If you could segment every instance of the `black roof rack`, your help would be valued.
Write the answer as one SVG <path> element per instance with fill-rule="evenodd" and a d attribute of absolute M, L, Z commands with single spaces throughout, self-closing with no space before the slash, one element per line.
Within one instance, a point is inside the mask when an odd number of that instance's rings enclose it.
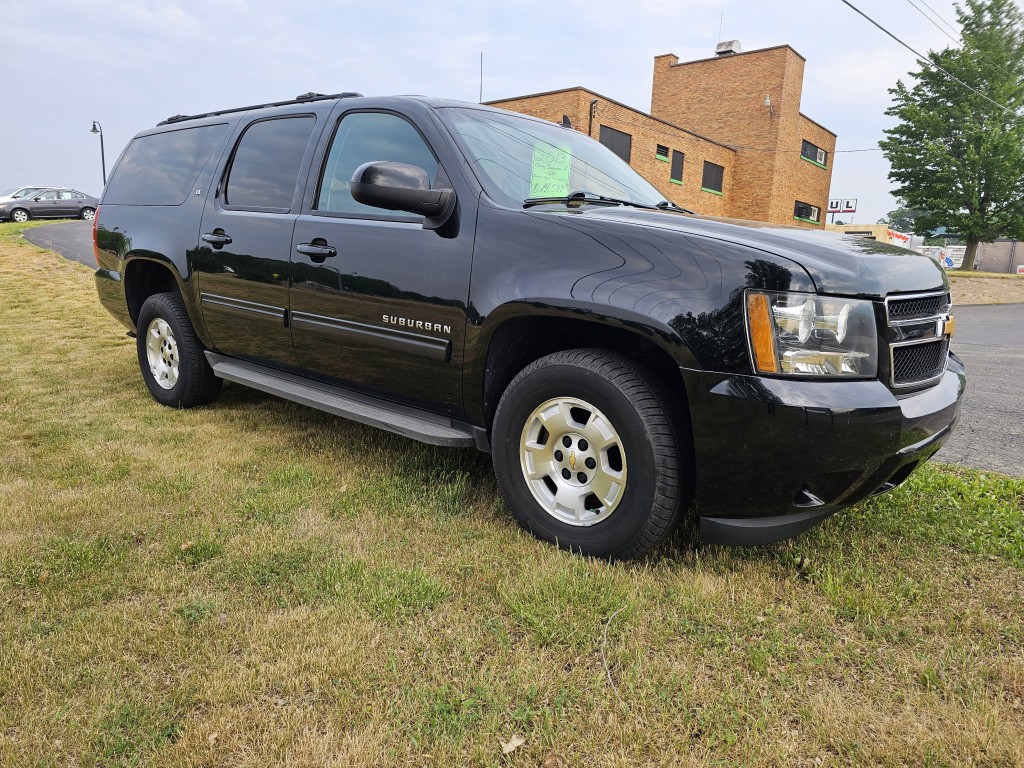
<path fill-rule="evenodd" d="M 295 99 L 264 104 L 259 104 L 192 115 L 174 115 L 159 123 L 159 126 L 190 120 L 239 112 L 244 112 L 257 109 L 303 103 L 322 100 L 360 97 L 364 94 L 353 92 L 343 92 L 335 94 L 321 94 L 313 92 L 307 92 L 296 97 Z"/>

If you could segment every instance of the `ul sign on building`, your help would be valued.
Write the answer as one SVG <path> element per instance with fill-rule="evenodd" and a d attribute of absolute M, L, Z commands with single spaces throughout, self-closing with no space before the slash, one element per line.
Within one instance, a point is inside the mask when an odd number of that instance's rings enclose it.
<path fill-rule="evenodd" d="M 830 199 L 828 206 L 827 213 L 854 213 L 857 209 L 857 199 Z"/>

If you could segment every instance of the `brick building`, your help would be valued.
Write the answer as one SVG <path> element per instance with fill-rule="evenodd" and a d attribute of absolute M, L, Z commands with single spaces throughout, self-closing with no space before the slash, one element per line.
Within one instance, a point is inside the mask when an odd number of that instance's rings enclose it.
<path fill-rule="evenodd" d="M 669 200 L 702 214 L 822 228 L 829 194 L 836 135 L 799 112 L 805 59 L 787 45 L 743 53 L 736 42 L 720 45 L 718 56 L 681 64 L 673 53 L 655 57 L 650 113 L 645 113 L 580 86 L 496 101 L 487 104 L 557 122 L 567 117 L 574 128 L 604 143 L 630 164 Z"/>

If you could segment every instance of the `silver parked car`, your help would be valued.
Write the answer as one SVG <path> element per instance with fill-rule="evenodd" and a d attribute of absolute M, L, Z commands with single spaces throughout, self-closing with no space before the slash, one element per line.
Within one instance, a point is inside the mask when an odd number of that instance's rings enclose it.
<path fill-rule="evenodd" d="M 5 190 L 0 196 L 0 202 L 6 202 L 12 200 L 32 197 L 36 193 L 44 191 L 48 189 L 63 189 L 67 188 L 60 185 L 29 185 Z"/>
<path fill-rule="evenodd" d="M 79 218 L 92 221 L 99 203 L 98 199 L 75 190 L 66 188 L 52 188 L 35 191 L 30 197 L 0 201 L 0 221 L 9 220 L 23 223 L 31 218 Z"/>

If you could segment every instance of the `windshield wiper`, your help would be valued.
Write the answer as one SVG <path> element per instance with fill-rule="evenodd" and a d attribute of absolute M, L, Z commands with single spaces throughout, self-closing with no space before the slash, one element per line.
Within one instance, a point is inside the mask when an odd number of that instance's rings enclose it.
<path fill-rule="evenodd" d="M 587 204 L 608 205 L 617 206 L 622 205 L 651 210 L 656 210 L 661 208 L 660 204 L 656 206 L 629 200 L 600 195 L 585 191 L 577 191 L 563 197 L 546 197 L 528 198 L 523 201 L 523 207 L 527 208 L 538 205 L 553 204 L 564 204 L 568 206 Z"/>
<path fill-rule="evenodd" d="M 663 210 L 670 210 L 690 214 L 695 214 L 695 212 L 677 205 L 669 200 L 663 200 L 657 204 L 656 208 Z"/>

